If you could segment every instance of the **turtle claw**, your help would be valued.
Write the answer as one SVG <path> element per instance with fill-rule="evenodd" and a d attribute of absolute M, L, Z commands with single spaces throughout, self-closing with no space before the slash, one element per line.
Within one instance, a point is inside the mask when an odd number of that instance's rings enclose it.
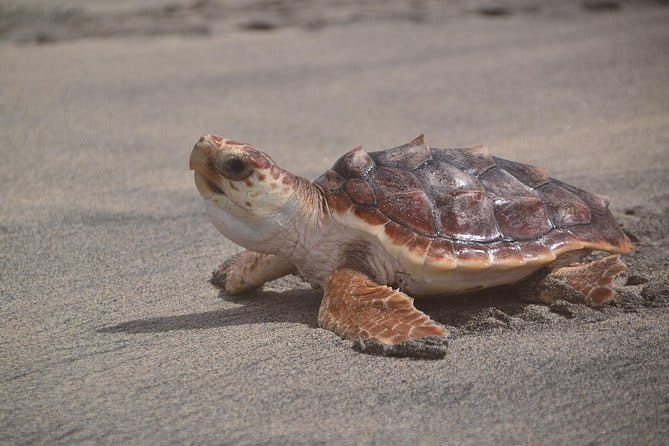
<path fill-rule="evenodd" d="M 236 261 L 238 256 L 233 256 L 229 258 L 216 269 L 212 272 L 212 276 L 210 279 L 210 283 L 216 287 L 225 290 L 226 283 L 228 276 L 228 272 L 231 265 Z"/>
<path fill-rule="evenodd" d="M 209 281 L 211 284 L 218 288 L 223 289 L 225 285 L 225 283 L 227 276 L 227 271 L 224 271 L 220 269 L 218 269 L 212 272 L 212 276 Z"/>
<path fill-rule="evenodd" d="M 438 359 L 442 359 L 447 355 L 448 338 L 443 336 L 432 336 L 414 339 L 396 344 L 383 344 L 371 339 L 367 339 L 359 338 L 354 341 L 353 348 L 359 352 L 373 355 L 399 357 L 407 357 L 417 359 L 427 359 L 431 360 Z"/>

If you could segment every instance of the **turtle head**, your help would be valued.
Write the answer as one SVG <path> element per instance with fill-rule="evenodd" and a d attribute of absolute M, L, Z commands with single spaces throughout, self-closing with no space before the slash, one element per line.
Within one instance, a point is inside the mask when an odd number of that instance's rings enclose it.
<path fill-rule="evenodd" d="M 224 138 L 213 134 L 209 134 L 200 138 L 193 148 L 190 158 L 190 169 L 194 171 L 195 184 L 206 205 L 208 214 L 212 222 L 221 233 L 234 242 L 247 248 L 264 252 L 277 251 L 275 245 L 281 241 L 283 231 L 294 211 L 299 178 L 278 167 L 270 157 L 253 146 Z"/>

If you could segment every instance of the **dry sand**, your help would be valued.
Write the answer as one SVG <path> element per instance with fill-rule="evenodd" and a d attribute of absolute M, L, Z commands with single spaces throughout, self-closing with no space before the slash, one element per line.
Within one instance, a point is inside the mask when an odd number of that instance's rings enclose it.
<path fill-rule="evenodd" d="M 229 16 L 207 24 L 207 36 L 186 36 L 178 27 L 160 37 L 98 38 L 85 33 L 59 34 L 48 27 L 57 21 L 21 20 L 37 13 L 5 1 L 0 56 L 0 295 L 2 320 L 0 442 L 5 443 L 308 443 L 474 444 L 489 443 L 611 444 L 668 444 L 669 432 L 669 320 L 667 275 L 669 244 L 669 10 L 654 3 L 599 2 L 560 11 L 526 0 L 504 10 L 468 8 L 416 15 L 352 14 L 325 24 L 342 10 L 322 8 L 318 27 L 286 21 L 266 32 L 240 31 Z M 419 306 L 455 332 L 445 361 L 417 361 L 361 355 L 349 343 L 315 326 L 320 295 L 295 278 L 282 279 L 249 296 L 229 300 L 207 282 L 213 268 L 239 248 L 222 238 L 205 219 L 186 161 L 196 137 L 210 130 L 253 143 L 302 176 L 316 177 L 345 150 L 360 145 L 373 149 L 397 145 L 423 132 L 431 146 L 454 147 L 484 142 L 499 156 L 545 166 L 558 178 L 609 196 L 616 215 L 638 244 L 614 305 L 600 311 L 563 304 L 549 308 L 534 304 L 520 288 L 505 288 L 461 299 L 421 301 Z M 97 0 L 88 15 L 119 17 L 126 13 Z M 45 46 L 16 41 L 58 41 Z"/>

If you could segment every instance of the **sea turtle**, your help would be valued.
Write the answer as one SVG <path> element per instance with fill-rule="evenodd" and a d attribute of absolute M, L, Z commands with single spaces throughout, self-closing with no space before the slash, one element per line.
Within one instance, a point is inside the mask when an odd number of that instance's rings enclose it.
<path fill-rule="evenodd" d="M 215 227 L 230 240 L 248 249 L 226 261 L 214 274 L 213 281 L 228 294 L 243 293 L 282 276 L 296 272 L 314 286 L 322 288 L 324 294 L 318 315 L 319 325 L 353 341 L 358 350 L 379 354 L 421 357 L 444 357 L 448 334 L 444 327 L 414 307 L 410 295 L 455 294 L 520 281 L 546 265 L 552 270 L 540 285 L 539 299 L 548 303 L 557 296 L 596 306 L 613 299 L 612 282 L 626 268 L 616 254 L 583 265 L 573 262 L 591 250 L 630 253 L 633 245 L 610 214 L 607 199 L 551 178 L 544 169 L 491 156 L 485 146 L 457 149 L 428 148 L 422 135 L 399 147 L 368 153 L 361 146 L 344 154 L 332 167 L 312 183 L 279 167 L 268 155 L 251 145 L 210 134 L 200 138 L 191 153 L 190 164 L 198 190 Z"/>

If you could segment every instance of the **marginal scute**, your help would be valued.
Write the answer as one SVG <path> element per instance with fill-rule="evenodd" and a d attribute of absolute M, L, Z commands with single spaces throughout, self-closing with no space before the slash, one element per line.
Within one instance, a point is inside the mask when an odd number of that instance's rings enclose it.
<path fill-rule="evenodd" d="M 489 252 L 491 263 L 497 267 L 507 269 L 519 267 L 524 265 L 526 261 L 518 245 L 512 242 L 495 242 L 487 246 Z"/>
<path fill-rule="evenodd" d="M 353 204 L 346 193 L 343 191 L 331 191 L 326 194 L 327 199 L 330 209 L 339 214 L 343 214 L 344 213 L 353 206 Z"/>
<path fill-rule="evenodd" d="M 375 208 L 359 206 L 354 206 L 353 211 L 356 217 L 362 220 L 366 223 L 371 226 L 376 226 L 384 224 L 388 222 L 388 218 L 387 218 L 377 210 Z"/>
<path fill-rule="evenodd" d="M 487 146 L 479 145 L 471 148 L 453 149 L 432 149 L 432 159 L 444 161 L 472 175 L 476 176 L 497 165 L 489 153 Z"/>
<path fill-rule="evenodd" d="M 409 252 L 416 257 L 425 257 L 429 248 L 431 240 L 425 237 L 417 235 L 412 239 L 405 245 Z"/>
<path fill-rule="evenodd" d="M 545 210 L 543 202 L 538 198 L 521 197 L 519 198 L 511 197 L 507 200 L 497 200 L 494 204 L 494 212 L 500 229 L 505 237 L 515 240 L 527 240 L 536 238 L 546 233 L 553 228 Z"/>
<path fill-rule="evenodd" d="M 364 180 L 360 179 L 352 179 L 347 182 L 345 188 L 346 191 L 354 203 L 361 205 L 366 205 L 370 206 L 375 204 L 375 197 L 373 192 L 369 185 Z"/>
<path fill-rule="evenodd" d="M 493 204 L 489 197 L 482 191 L 460 193 L 446 197 L 451 199 L 438 208 L 441 225 L 441 235 L 455 239 L 486 241 L 492 241 L 501 237 L 496 223 Z"/>
<path fill-rule="evenodd" d="M 546 169 L 539 167 L 512 161 L 496 157 L 493 157 L 497 165 L 511 174 L 516 178 L 528 186 L 535 188 L 545 184 L 551 180 Z"/>
<path fill-rule="evenodd" d="M 453 242 L 443 239 L 433 239 L 427 254 L 427 260 L 431 263 L 443 263 L 444 269 L 451 269 L 455 267 L 455 258 Z"/>
<path fill-rule="evenodd" d="M 569 228 L 568 227 L 568 231 L 577 239 L 585 242 L 585 247 L 592 247 L 593 244 L 605 243 L 602 239 L 601 235 L 595 228 L 592 224 L 587 224 L 585 225 L 576 225 Z"/>
<path fill-rule="evenodd" d="M 519 197 L 538 198 L 538 194 L 531 188 L 527 186 L 505 170 L 497 168 L 494 168 L 487 171 L 480 176 L 480 180 L 489 195 L 492 199 L 509 199 L 509 197 Z"/>
<path fill-rule="evenodd" d="M 398 193 L 383 199 L 379 204 L 379 210 L 394 221 L 407 226 L 414 230 L 421 235 L 435 236 L 437 231 L 432 210 L 432 206 L 425 194 L 422 190 L 412 190 L 404 193 Z"/>
<path fill-rule="evenodd" d="M 430 246 L 431 239 L 418 235 L 414 235 L 404 246 L 399 249 L 399 254 L 398 259 L 404 266 L 407 270 L 407 272 L 418 277 L 422 276 L 423 269 L 428 250 Z"/>
<path fill-rule="evenodd" d="M 489 268 L 491 264 L 491 262 L 487 246 L 481 243 L 457 241 L 453 243 L 457 266 L 460 268 L 471 270 L 483 270 Z"/>
<path fill-rule="evenodd" d="M 415 175 L 421 182 L 424 189 L 428 195 L 432 197 L 437 206 L 447 205 L 455 194 L 465 192 L 472 192 L 476 191 L 483 192 L 484 188 L 478 179 L 451 165 L 445 162 L 438 161 L 427 164 L 415 171 Z"/>
<path fill-rule="evenodd" d="M 341 190 L 344 186 L 345 180 L 338 174 L 333 170 L 329 169 L 317 179 L 313 181 L 327 191 L 332 190 Z"/>
<path fill-rule="evenodd" d="M 414 232 L 392 221 L 387 223 L 384 227 L 384 231 L 386 235 L 391 241 L 394 245 L 404 245 L 415 236 Z"/>
<path fill-rule="evenodd" d="M 335 162 L 333 169 L 342 176 L 347 179 L 356 178 L 362 178 L 374 167 L 374 162 L 370 156 L 366 153 L 362 147 L 358 147 L 346 153 Z"/>
<path fill-rule="evenodd" d="M 369 155 L 380 165 L 409 170 L 414 170 L 426 162 L 431 159 L 431 151 L 425 144 L 423 134 L 411 141 L 401 146 L 383 151 L 374 152 Z"/>
<path fill-rule="evenodd" d="M 539 239 L 516 242 L 519 247 L 521 252 L 525 259 L 527 264 L 545 264 L 555 260 L 556 254 Z"/>
<path fill-rule="evenodd" d="M 549 183 L 539 188 L 538 190 L 542 197 L 548 211 L 549 216 L 556 227 L 565 227 L 577 224 L 585 224 L 590 222 L 591 218 L 591 214 L 589 206 L 580 198 L 575 194 L 558 185 L 553 183 Z"/>
<path fill-rule="evenodd" d="M 615 252 L 623 252 L 623 253 L 631 251 L 632 247 L 631 241 L 629 239 L 619 227 L 618 224 L 610 213 L 607 213 L 602 215 L 594 214 L 591 224 L 592 226 L 601 236 L 600 240 L 607 242 L 616 248 Z"/>
<path fill-rule="evenodd" d="M 579 249 L 583 248 L 583 243 L 575 238 L 567 229 L 555 229 L 540 238 L 541 243 L 557 255 L 567 251 Z"/>

